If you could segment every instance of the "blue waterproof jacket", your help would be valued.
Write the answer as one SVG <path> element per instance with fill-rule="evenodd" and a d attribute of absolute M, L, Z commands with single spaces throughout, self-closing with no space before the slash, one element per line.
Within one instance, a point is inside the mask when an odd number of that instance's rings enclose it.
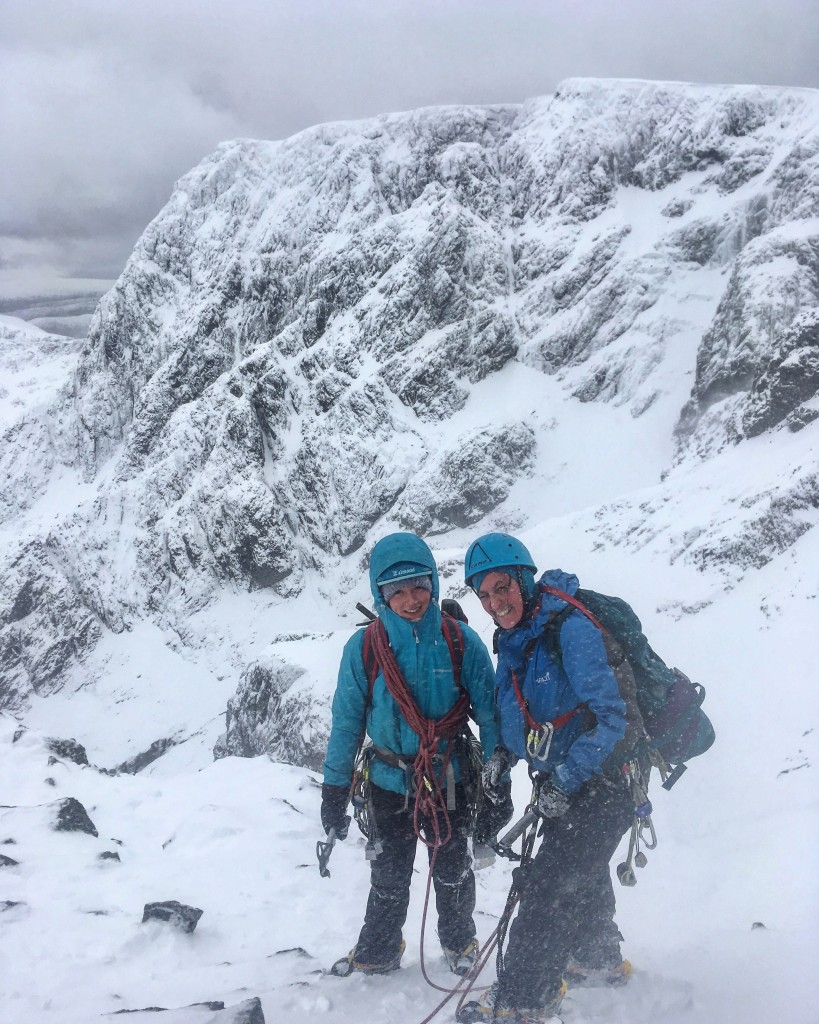
<path fill-rule="evenodd" d="M 408 687 L 422 714 L 438 720 L 452 708 L 459 697 L 449 649 L 441 631 L 441 613 L 438 606 L 439 584 L 434 558 L 425 542 L 411 533 L 396 533 L 382 540 L 374 550 L 369 573 L 375 609 L 384 623 L 391 646 Z M 332 726 L 324 766 L 324 781 L 330 785 L 349 786 L 363 726 L 374 744 L 412 761 L 419 751 L 419 738 L 404 720 L 379 671 L 374 681 L 371 704 L 367 702 L 369 686 L 362 658 L 364 630 L 360 630 L 349 640 L 344 649 L 332 710 Z M 469 694 L 485 757 L 489 758 L 499 740 L 494 701 L 494 672 L 488 651 L 474 630 L 460 622 L 465 647 L 460 682 Z M 420 563 L 431 570 L 433 587 L 431 603 L 421 621 L 413 624 L 392 612 L 383 600 L 375 580 L 392 565 L 406 561 Z M 402 770 L 373 758 L 370 777 L 375 785 L 404 794 L 407 783 Z M 456 782 L 460 777 L 460 767 L 453 756 Z M 445 751 L 447 744 L 442 740 L 438 751 Z"/>
<path fill-rule="evenodd" d="M 556 782 L 567 792 L 573 792 L 596 773 L 600 773 L 604 763 L 626 731 L 626 709 L 614 672 L 609 664 L 601 632 L 581 611 L 575 610 L 567 617 L 560 631 L 562 666 L 553 659 L 543 638 L 543 630 L 551 615 L 566 608 L 566 602 L 544 593 L 538 607 L 516 627 L 498 632 L 497 701 L 500 715 L 501 741 L 509 750 L 539 770 L 554 774 Z M 554 732 L 550 750 L 545 761 L 531 759 L 526 752 L 527 724 L 511 683 L 513 670 L 532 719 L 540 723 L 550 722 L 584 702 L 597 721 L 590 728 L 591 716 L 581 711 Z M 541 582 L 573 595 L 579 587 L 578 577 L 552 569 L 542 575 Z"/>

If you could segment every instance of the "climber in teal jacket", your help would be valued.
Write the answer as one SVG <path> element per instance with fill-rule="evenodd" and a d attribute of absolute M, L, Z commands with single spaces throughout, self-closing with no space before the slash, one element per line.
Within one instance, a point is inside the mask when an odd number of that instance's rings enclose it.
<path fill-rule="evenodd" d="M 372 551 L 369 575 L 375 610 L 385 625 L 390 642 L 403 675 L 423 715 L 440 719 L 455 703 L 459 695 L 449 650 L 442 634 L 438 576 L 434 559 L 427 544 L 412 533 L 396 533 L 383 538 Z M 349 788 L 366 712 L 366 732 L 376 746 L 414 757 L 419 750 L 419 738 L 401 716 L 379 670 L 374 682 L 372 700 L 368 705 L 368 684 L 362 658 L 364 630 L 359 630 L 345 646 L 332 708 L 332 730 L 324 765 L 324 782 Z M 461 681 L 471 698 L 473 717 L 478 726 L 483 750 L 492 752 L 499 740 L 494 703 L 494 669 L 484 644 L 468 625 L 461 624 L 465 644 Z M 382 596 L 377 580 L 393 566 L 406 562 L 423 566 L 432 582 L 431 600 L 420 622 L 407 621 L 391 610 Z M 406 780 L 400 769 L 375 760 L 370 773 L 375 785 L 403 794 Z M 456 781 L 460 779 L 460 766 L 454 756 Z"/>
<path fill-rule="evenodd" d="M 419 751 L 420 740 L 389 691 L 380 665 L 370 687 L 364 663 L 364 632 L 362 628 L 345 645 L 332 710 L 332 726 L 324 766 L 321 820 L 328 834 L 331 828 L 343 839 L 349 823 L 346 812 L 355 759 L 365 730 L 376 753 L 370 763 L 373 803 L 382 852 L 371 865 L 371 890 L 364 924 L 356 946 L 332 968 L 335 974 L 384 972 L 398 967 L 404 946 L 402 928 L 406 915 L 417 839 L 408 774 L 396 761 L 411 765 Z M 465 690 L 471 702 L 470 716 L 477 724 L 483 750 L 491 754 L 499 740 L 494 700 L 494 669 L 485 646 L 470 626 L 459 622 L 463 650 L 459 688 L 452 657 L 442 630 L 442 616 L 438 605 L 439 583 L 434 557 L 426 543 L 411 533 L 393 533 L 377 543 L 371 554 L 369 576 L 375 607 L 408 692 L 423 717 L 437 721 L 452 710 Z M 473 919 L 475 887 L 467 841 L 471 814 L 456 746 L 449 758 L 452 770 L 446 779 L 442 763 L 437 766 L 439 784 L 455 806 L 442 809 L 451 824 L 450 839 L 435 852 L 433 876 L 439 920 L 438 932 L 447 962 L 454 973 L 464 973 L 478 956 Z M 448 741 L 441 739 L 436 747 L 445 764 Z M 424 840 L 431 838 L 431 821 L 421 821 Z"/>

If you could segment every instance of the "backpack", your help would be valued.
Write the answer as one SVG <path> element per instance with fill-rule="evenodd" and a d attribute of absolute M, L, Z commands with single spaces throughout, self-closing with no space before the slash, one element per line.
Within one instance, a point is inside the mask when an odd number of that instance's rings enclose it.
<path fill-rule="evenodd" d="M 684 771 L 686 761 L 707 751 L 715 741 L 715 732 L 711 723 L 701 706 L 705 697 L 705 688 L 693 682 L 679 669 L 669 667 L 652 648 L 643 632 L 640 620 L 629 604 L 622 599 L 579 588 L 573 597 L 555 588 L 541 585 L 541 590 L 566 601 L 568 606 L 551 617 L 544 630 L 543 637 L 550 655 L 561 665 L 560 631 L 563 623 L 576 607 L 614 640 L 631 667 L 636 685 L 636 702 L 648 736 L 647 749 L 656 751 L 667 765 L 675 765 L 664 785 L 669 790 Z"/>

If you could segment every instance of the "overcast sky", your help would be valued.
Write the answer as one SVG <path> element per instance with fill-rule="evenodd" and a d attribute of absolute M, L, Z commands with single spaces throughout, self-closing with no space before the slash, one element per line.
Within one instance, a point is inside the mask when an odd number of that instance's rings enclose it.
<path fill-rule="evenodd" d="M 809 0 L 0 0 L 0 145 L 3 186 L 0 190 L 0 298 L 73 287 L 77 278 L 116 278 L 142 229 L 167 200 L 175 180 L 227 138 L 281 138 L 313 124 L 435 104 L 516 102 L 552 91 L 560 80 L 573 75 L 819 87 L 819 2 Z"/>

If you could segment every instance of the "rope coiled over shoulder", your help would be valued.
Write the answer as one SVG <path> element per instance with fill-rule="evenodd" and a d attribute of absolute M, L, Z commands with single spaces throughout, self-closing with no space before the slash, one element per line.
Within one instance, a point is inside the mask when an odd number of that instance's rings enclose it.
<path fill-rule="evenodd" d="M 446 807 L 446 800 L 436 774 L 434 761 L 438 754 L 439 741 L 449 741 L 459 733 L 464 725 L 471 706 L 469 694 L 461 687 L 459 698 L 450 710 L 438 720 L 429 718 L 422 714 L 408 687 L 389 642 L 385 626 L 379 618 L 367 628 L 372 631 L 372 647 L 377 663 L 381 670 L 388 691 L 396 702 L 403 718 L 419 738 L 419 750 L 413 763 L 413 776 L 416 792 L 413 819 L 416 836 L 428 847 L 437 848 L 446 844 L 451 837 L 452 827 Z M 441 763 L 441 777 L 445 779 L 451 756 L 451 744 L 448 744 Z M 421 816 L 429 818 L 434 838 L 429 840 L 422 834 Z M 445 832 L 442 836 L 442 817 Z"/>

